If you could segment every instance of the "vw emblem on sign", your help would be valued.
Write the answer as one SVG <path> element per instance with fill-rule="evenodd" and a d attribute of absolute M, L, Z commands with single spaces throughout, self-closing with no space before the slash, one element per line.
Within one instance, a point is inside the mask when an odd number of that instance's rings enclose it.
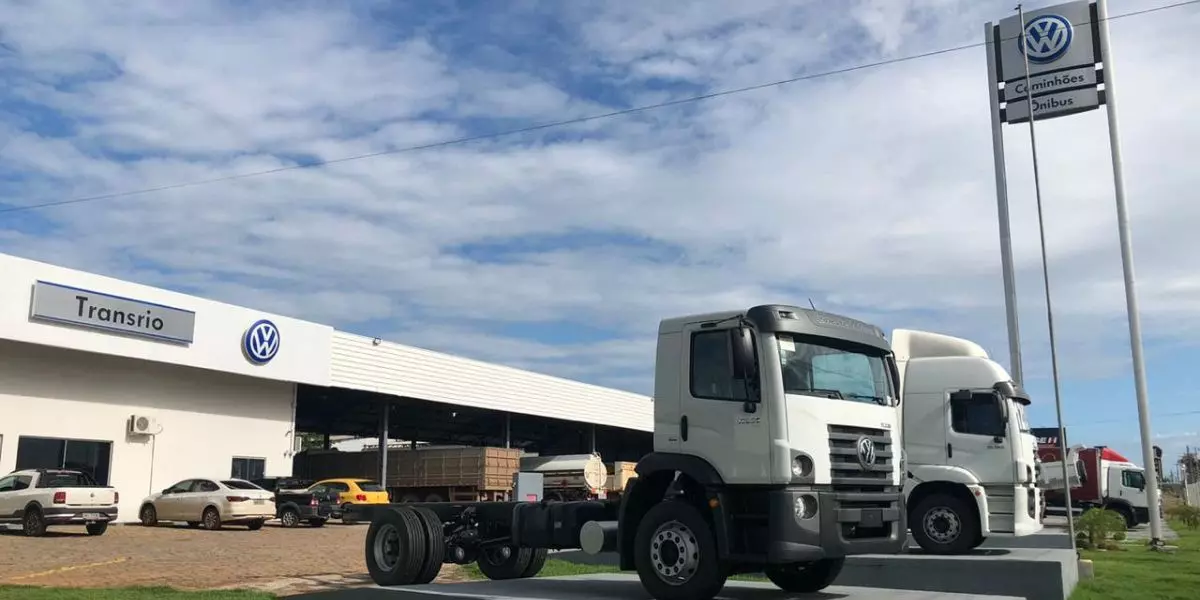
<path fill-rule="evenodd" d="M 269 320 L 263 319 L 256 322 L 248 328 L 243 337 L 243 350 L 248 360 L 256 364 L 265 364 L 271 361 L 278 351 L 280 343 L 280 334 L 275 324 Z"/>
<path fill-rule="evenodd" d="M 874 464 L 876 460 L 876 452 L 874 443 L 870 438 L 862 437 L 857 442 L 857 456 L 859 461 L 862 466 L 866 467 Z"/>
<path fill-rule="evenodd" d="M 1052 62 L 1062 57 L 1068 50 L 1073 38 L 1073 26 L 1067 19 L 1061 16 L 1051 14 L 1037 17 L 1027 22 L 1024 28 L 1023 43 L 1018 44 L 1031 63 L 1044 64 Z"/>

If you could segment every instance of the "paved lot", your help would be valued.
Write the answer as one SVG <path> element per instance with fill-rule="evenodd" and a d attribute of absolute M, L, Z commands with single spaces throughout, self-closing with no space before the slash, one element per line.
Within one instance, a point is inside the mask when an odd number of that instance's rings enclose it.
<path fill-rule="evenodd" d="M 0 532 L 0 584 L 94 587 L 142 585 L 167 585 L 183 589 L 205 589 L 231 587 L 249 587 L 284 595 L 372 584 L 365 573 L 363 542 L 367 526 L 331 522 L 324 527 L 286 529 L 270 524 L 256 532 L 240 527 L 209 531 L 167 526 L 148 528 L 135 525 L 112 526 L 104 536 L 88 537 L 81 527 L 52 528 L 45 538 L 26 538 L 18 532 Z M 461 569 L 447 564 L 438 580 L 449 581 L 461 578 Z"/>

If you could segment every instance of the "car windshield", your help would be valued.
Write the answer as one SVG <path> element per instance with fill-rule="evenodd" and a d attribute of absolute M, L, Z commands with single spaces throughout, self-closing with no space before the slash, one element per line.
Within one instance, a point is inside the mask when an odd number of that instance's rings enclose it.
<path fill-rule="evenodd" d="M 226 486 L 232 489 L 251 490 L 259 490 L 263 488 L 248 481 L 240 480 L 223 480 L 222 483 Z"/>
<path fill-rule="evenodd" d="M 372 481 L 357 481 L 358 486 L 362 491 L 369 492 L 380 492 L 385 490 L 379 483 Z"/>
<path fill-rule="evenodd" d="M 785 393 L 811 395 L 873 404 L 890 405 L 893 401 L 894 396 L 888 370 L 881 352 L 865 348 L 836 347 L 819 343 L 816 339 L 785 334 L 777 334 L 779 356 Z"/>

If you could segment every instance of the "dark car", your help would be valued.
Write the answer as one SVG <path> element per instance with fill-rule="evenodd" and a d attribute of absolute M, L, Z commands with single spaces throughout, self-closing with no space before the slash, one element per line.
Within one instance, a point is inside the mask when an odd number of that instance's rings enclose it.
<path fill-rule="evenodd" d="M 275 493 L 276 515 L 283 527 L 295 527 L 303 521 L 314 527 L 322 527 L 329 518 L 337 500 L 337 494 L 321 491 L 310 491 L 306 489 L 313 481 L 286 477 L 275 477 L 255 480 L 256 484 Z"/>

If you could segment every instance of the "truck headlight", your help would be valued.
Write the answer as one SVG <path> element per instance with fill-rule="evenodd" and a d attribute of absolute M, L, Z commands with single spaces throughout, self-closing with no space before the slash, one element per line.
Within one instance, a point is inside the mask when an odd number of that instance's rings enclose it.
<path fill-rule="evenodd" d="M 795 457 L 792 462 L 791 472 L 795 478 L 807 478 L 812 475 L 814 466 L 812 459 L 806 455 L 802 454 Z"/>
<path fill-rule="evenodd" d="M 803 494 L 796 497 L 794 501 L 794 509 L 795 517 L 799 520 L 804 520 L 811 519 L 817 512 L 818 505 L 815 497 L 808 494 Z"/>

